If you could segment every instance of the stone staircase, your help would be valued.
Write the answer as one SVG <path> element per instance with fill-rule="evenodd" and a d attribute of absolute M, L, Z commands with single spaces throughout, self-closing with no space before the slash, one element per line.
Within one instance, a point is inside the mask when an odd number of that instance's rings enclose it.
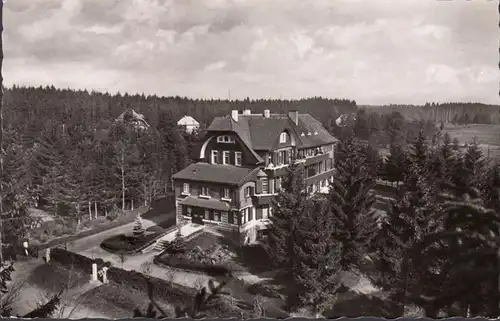
<path fill-rule="evenodd" d="M 169 242 L 175 239 L 175 236 L 177 232 L 177 228 L 174 229 L 174 230 L 161 237 L 149 248 L 148 247 L 148 251 L 153 250 L 151 251 L 159 252 L 163 251 L 163 247 L 162 245 L 163 241 L 169 241 Z M 203 231 L 204 227 L 203 225 L 193 224 L 194 223 L 190 223 L 181 227 L 181 232 L 182 236 L 188 240 L 188 237 L 194 236 L 194 234 L 198 235 L 197 234 Z"/>

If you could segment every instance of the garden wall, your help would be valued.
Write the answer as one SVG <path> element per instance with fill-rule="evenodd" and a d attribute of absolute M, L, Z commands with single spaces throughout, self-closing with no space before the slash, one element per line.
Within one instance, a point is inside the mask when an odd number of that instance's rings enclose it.
<path fill-rule="evenodd" d="M 190 304 L 195 294 L 195 290 L 175 284 L 173 284 L 161 279 L 145 275 L 135 271 L 130 271 L 115 267 L 111 267 L 110 262 L 106 262 L 99 258 L 94 260 L 85 256 L 58 248 L 53 248 L 50 253 L 50 262 L 55 262 L 64 268 L 69 270 L 73 269 L 77 269 L 86 273 L 92 274 L 92 264 L 96 262 L 99 271 L 104 267 L 108 267 L 107 274 L 108 281 L 121 285 L 129 287 L 137 291 L 140 291 L 146 295 L 153 295 L 153 298 L 164 300 L 175 305 L 181 305 Z"/>

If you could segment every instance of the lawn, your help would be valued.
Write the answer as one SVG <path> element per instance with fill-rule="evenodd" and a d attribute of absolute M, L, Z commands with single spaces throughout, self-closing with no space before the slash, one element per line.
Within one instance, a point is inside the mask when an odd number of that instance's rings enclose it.
<path fill-rule="evenodd" d="M 101 244 L 101 248 L 107 251 L 112 253 L 125 254 L 130 254 L 138 252 L 150 245 L 164 233 L 151 233 L 147 232 L 147 233 L 141 236 L 137 236 L 121 234 L 113 236 L 105 240 Z"/>
<path fill-rule="evenodd" d="M 476 137 L 478 143 L 488 145 L 500 146 L 500 125 L 475 124 L 465 125 L 453 125 L 449 124 L 445 126 L 444 131 L 450 134 L 452 138 L 456 138 L 462 143 L 468 143 L 472 141 Z"/>
<path fill-rule="evenodd" d="M 111 284 L 110 283 L 99 286 L 85 293 L 85 298 L 82 303 L 83 305 L 92 307 L 96 310 L 106 314 L 111 318 L 119 319 L 120 318 L 133 318 L 134 309 L 138 309 L 141 311 L 146 311 L 149 303 L 148 296 L 141 292 L 135 291 L 124 285 Z M 160 302 L 159 303 L 162 309 L 171 312 L 170 316 L 173 316 L 173 308 L 171 305 Z"/>

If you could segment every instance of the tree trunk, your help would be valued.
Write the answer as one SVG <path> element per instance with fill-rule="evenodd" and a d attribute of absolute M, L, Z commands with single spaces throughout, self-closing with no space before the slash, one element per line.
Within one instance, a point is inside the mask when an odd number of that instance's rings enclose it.
<path fill-rule="evenodd" d="M 409 265 L 408 259 L 408 255 L 405 253 L 403 260 L 402 272 L 403 274 L 403 285 L 401 293 L 402 303 L 401 312 L 400 316 L 403 317 L 404 315 L 407 303 L 407 298 L 408 278 L 408 263 Z"/>
<path fill-rule="evenodd" d="M 95 200 L 94 205 L 95 220 L 96 219 L 98 218 L 98 216 L 97 203 Z"/>
<path fill-rule="evenodd" d="M 135 210 L 134 209 L 134 201 L 132 198 L 131 203 L 131 211 Z"/>
<path fill-rule="evenodd" d="M 3 125 L 3 104 L 4 100 L 3 83 L 3 72 L 2 74 L 3 59 L 3 0 L 0 4 L 0 264 L 4 264 L 3 257 L 3 245 L 2 238 L 3 224 L 2 220 L 3 212 L 3 196 L 4 186 L 3 182 L 4 168 L 3 159 L 4 161 L 3 146 L 3 136 L 4 132 Z"/>
<path fill-rule="evenodd" d="M 121 164 L 121 172 L 122 190 L 122 211 L 125 211 L 125 185 L 124 168 L 124 152 L 122 152 L 121 159 L 122 163 Z"/>
<path fill-rule="evenodd" d="M 81 223 L 80 210 L 80 204 L 78 203 L 76 204 L 77 218 L 77 226 L 79 227 Z"/>
<path fill-rule="evenodd" d="M 88 203 L 89 219 L 90 220 L 92 220 L 92 211 L 91 202 L 89 199 Z"/>

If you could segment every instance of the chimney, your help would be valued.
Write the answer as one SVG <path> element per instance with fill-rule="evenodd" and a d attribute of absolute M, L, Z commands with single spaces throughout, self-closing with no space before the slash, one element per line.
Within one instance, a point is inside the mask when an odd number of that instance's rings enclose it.
<path fill-rule="evenodd" d="M 238 110 L 232 110 L 231 112 L 231 116 L 235 122 L 238 122 L 238 114 L 239 114 Z"/>
<path fill-rule="evenodd" d="M 264 111 L 264 117 L 266 118 L 270 118 L 270 111 L 271 110 L 267 109 L 265 110 Z"/>
<path fill-rule="evenodd" d="M 251 110 L 249 109 L 247 109 L 243 111 L 243 115 L 251 115 Z"/>
<path fill-rule="evenodd" d="M 296 124 L 294 125 L 298 125 L 298 112 L 294 110 L 293 111 L 289 111 L 288 115 L 291 120 Z"/>

